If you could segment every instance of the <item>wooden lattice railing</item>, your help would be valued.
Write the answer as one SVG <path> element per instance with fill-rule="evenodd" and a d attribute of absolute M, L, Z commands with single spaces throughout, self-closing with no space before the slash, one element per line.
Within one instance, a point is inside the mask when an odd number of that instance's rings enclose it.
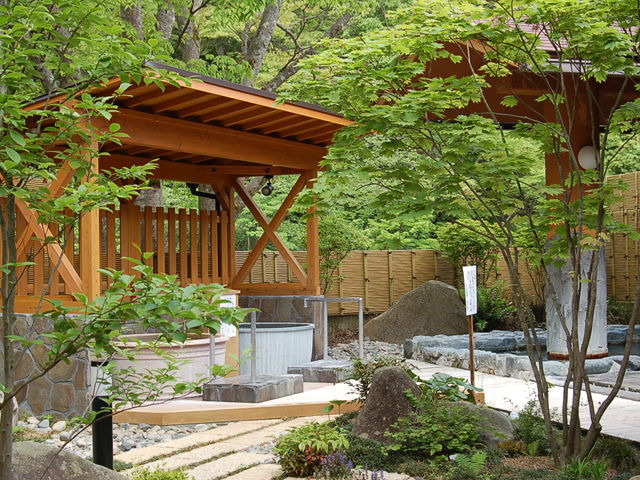
<path fill-rule="evenodd" d="M 111 211 L 101 211 L 102 238 L 101 243 L 102 266 L 131 272 L 132 263 L 121 259 L 128 257 L 141 259 L 140 251 L 134 246 L 138 245 L 143 252 L 153 252 L 153 256 L 146 260 L 148 264 L 153 265 L 155 271 L 179 276 L 182 285 L 193 283 L 229 283 L 229 260 L 228 249 L 230 225 L 227 212 L 167 209 L 123 204 Z M 18 295 L 56 295 L 74 293 L 63 280 L 58 272 L 51 273 L 52 267 L 49 257 L 39 241 L 28 238 L 23 260 L 31 259 L 35 264 L 21 269 L 17 292 Z M 83 244 L 76 228 L 67 233 L 65 254 L 72 262 L 74 270 L 79 274 L 81 270 Z M 18 214 L 18 232 L 23 231 L 27 225 L 24 217 Z M 103 275 L 101 287 L 107 289 L 107 277 Z"/>

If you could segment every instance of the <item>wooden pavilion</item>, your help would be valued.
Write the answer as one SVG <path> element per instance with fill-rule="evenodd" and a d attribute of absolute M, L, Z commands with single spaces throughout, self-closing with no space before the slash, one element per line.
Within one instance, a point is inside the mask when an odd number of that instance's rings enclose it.
<path fill-rule="evenodd" d="M 125 256 L 139 258 L 138 244 L 144 252 L 154 251 L 151 261 L 156 271 L 178 275 L 182 284 L 215 282 L 229 286 L 244 295 L 316 295 L 320 294 L 318 239 L 318 219 L 312 216 L 307 221 L 307 271 L 279 238 L 277 230 L 300 192 L 313 183 L 334 133 L 350 122 L 317 106 L 303 103 L 277 105 L 275 94 L 157 64 L 149 64 L 152 68 L 169 70 L 194 80 L 181 88 L 166 84 L 164 90 L 154 83 L 132 86 L 115 102 L 119 108 L 110 121 L 102 120 L 92 125 L 107 132 L 111 123 L 117 123 L 126 135 L 119 144 L 110 141 L 103 146 L 96 168 L 100 170 L 144 164 L 157 158 L 153 177 L 158 179 L 211 185 L 219 205 L 217 210 L 190 211 L 145 207 L 124 202 L 111 212 L 96 210 L 84 216 L 64 251 L 56 242 L 39 249 L 37 238 L 46 238 L 49 233 L 27 206 L 20 204 L 18 215 L 19 262 L 30 258 L 34 263 L 20 279 L 17 291 L 16 312 L 33 313 L 43 295 L 69 302 L 71 293 L 81 292 L 93 299 L 107 287 L 107 282 L 96 270 L 104 266 L 126 270 L 131 267 L 119 259 Z M 244 177 L 294 175 L 297 181 L 276 214 L 269 221 L 245 189 Z M 293 284 L 245 284 L 244 280 L 270 240 L 287 263 L 295 279 Z M 241 198 L 264 232 L 242 267 L 236 272 L 234 195 Z M 73 173 L 63 169 L 56 182 L 50 186 L 53 195 L 63 189 Z M 93 95 L 110 95 L 120 86 L 121 80 L 115 77 Z M 57 272 L 50 273 L 48 264 L 61 261 Z M 31 108 L 41 108 L 46 100 L 32 103 Z M 44 292 L 52 274 L 51 288 Z"/>

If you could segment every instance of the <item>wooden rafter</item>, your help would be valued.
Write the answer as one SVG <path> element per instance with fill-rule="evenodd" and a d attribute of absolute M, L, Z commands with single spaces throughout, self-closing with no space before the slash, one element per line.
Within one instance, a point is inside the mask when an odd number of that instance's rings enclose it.
<path fill-rule="evenodd" d="M 308 282 L 308 277 L 298 262 L 284 243 L 276 231 L 284 219 L 286 214 L 293 204 L 297 196 L 304 187 L 307 179 L 305 175 L 302 174 L 270 223 L 248 192 L 243 184 L 237 179 L 232 180 L 234 187 L 238 194 L 259 224 L 263 228 L 264 232 L 242 267 L 234 279 L 233 287 L 236 288 L 244 279 L 255 263 L 270 239 L 273 243 L 293 272 L 303 285 L 306 286 Z"/>
<path fill-rule="evenodd" d="M 326 153 L 325 147 L 305 144 L 207 125 L 129 110 L 122 109 L 113 115 L 113 121 L 120 124 L 122 132 L 129 136 L 121 138 L 122 145 L 136 145 L 173 151 L 180 151 L 254 163 L 296 168 L 304 170 L 316 168 Z M 109 126 L 106 121 L 100 128 L 107 130 Z"/>

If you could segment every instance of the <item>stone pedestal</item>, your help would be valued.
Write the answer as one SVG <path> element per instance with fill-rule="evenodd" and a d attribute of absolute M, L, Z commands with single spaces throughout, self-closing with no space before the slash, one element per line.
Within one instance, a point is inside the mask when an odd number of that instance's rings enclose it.
<path fill-rule="evenodd" d="M 257 376 L 256 382 L 251 382 L 250 376 L 242 376 L 218 379 L 204 385 L 203 392 L 203 401 L 209 401 L 254 403 L 259 403 L 303 392 L 303 379 L 302 375 Z"/>
<path fill-rule="evenodd" d="M 353 367 L 350 361 L 346 360 L 334 360 L 329 359 L 311 362 L 296 366 L 289 367 L 286 373 L 293 374 L 302 374 L 304 382 L 321 383 L 337 383 L 346 380 Z"/>
<path fill-rule="evenodd" d="M 608 356 L 606 324 L 607 320 L 607 297 L 605 248 L 601 247 L 596 253 L 600 255 L 598 266 L 596 302 L 593 326 L 587 353 L 587 358 L 602 358 Z M 547 346 L 548 358 L 556 360 L 568 359 L 568 352 L 565 333 L 560 322 L 560 318 L 554 305 L 547 286 L 547 299 L 546 306 L 548 335 Z M 572 302 L 572 284 L 573 280 L 571 266 L 567 264 L 560 268 L 550 267 L 550 280 L 553 284 L 569 328 L 571 328 Z M 583 341 L 587 306 L 587 292 L 588 286 L 585 282 L 579 304 L 578 332 L 580 344 Z M 593 251 L 583 252 L 581 267 L 582 278 L 588 278 L 588 273 Z"/>

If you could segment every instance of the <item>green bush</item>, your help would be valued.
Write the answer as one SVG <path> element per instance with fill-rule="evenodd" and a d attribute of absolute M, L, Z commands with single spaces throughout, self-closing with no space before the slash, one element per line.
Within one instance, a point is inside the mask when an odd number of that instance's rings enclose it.
<path fill-rule="evenodd" d="M 397 466 L 408 459 L 399 452 L 386 453 L 384 444 L 372 439 L 362 438 L 357 435 L 351 433 L 348 434 L 349 446 L 346 451 L 347 456 L 355 466 L 360 466 L 375 470 L 396 471 Z"/>
<path fill-rule="evenodd" d="M 500 282 L 488 288 L 479 288 L 477 292 L 477 313 L 474 317 L 476 328 L 480 331 L 489 330 L 504 329 L 505 325 L 516 313 L 516 307 L 504 295 L 504 287 Z"/>
<path fill-rule="evenodd" d="M 172 470 L 158 469 L 141 468 L 134 470 L 131 474 L 131 480 L 192 480 L 193 478 L 181 470 Z"/>
<path fill-rule="evenodd" d="M 606 458 L 614 469 L 620 471 L 626 471 L 639 466 L 640 462 L 637 451 L 627 440 L 611 437 L 601 437 L 597 442 L 594 448 L 594 455 Z"/>
<path fill-rule="evenodd" d="M 607 322 L 610 324 L 619 324 L 628 325 L 633 311 L 633 302 L 618 302 L 615 297 L 607 297 Z"/>
<path fill-rule="evenodd" d="M 431 459 L 469 451 L 474 446 L 478 443 L 479 435 L 479 419 L 476 413 L 469 410 L 458 403 L 435 400 L 426 395 L 417 400 L 409 392 L 408 395 L 416 404 L 418 410 L 407 417 L 400 418 L 394 426 L 398 431 L 387 433 L 396 443 L 386 448 L 390 451 L 400 451 L 405 454 L 417 457 Z"/>
<path fill-rule="evenodd" d="M 411 372 L 408 373 L 419 385 L 424 395 L 429 397 L 433 400 L 442 399 L 450 401 L 466 401 L 472 403 L 476 403 L 473 391 L 481 392 L 482 390 L 468 383 L 463 379 L 459 378 L 443 373 L 436 373 L 428 380 L 423 380 Z"/>
<path fill-rule="evenodd" d="M 280 439 L 273 451 L 279 458 L 279 463 L 285 473 L 289 473 L 304 477 L 316 474 L 321 469 L 323 457 L 329 454 L 349 447 L 349 442 L 344 433 L 327 422 L 320 424 L 313 422 L 289 430 Z"/>
<path fill-rule="evenodd" d="M 520 412 L 518 417 L 515 421 L 515 432 L 516 436 L 524 441 L 527 447 L 528 452 L 532 455 L 545 455 L 551 452 L 549 440 L 547 436 L 545 424 L 540 408 L 535 400 L 530 400 Z M 556 430 L 556 436 L 560 435 Z"/>
<path fill-rule="evenodd" d="M 406 360 L 392 357 L 378 357 L 371 361 L 365 361 L 361 359 L 356 359 L 352 360 L 352 368 L 346 382 L 351 385 L 359 396 L 358 401 L 362 403 L 366 400 L 374 373 L 379 368 L 390 366 L 399 366 L 409 373 L 411 372 L 411 368 L 405 364 Z"/>

